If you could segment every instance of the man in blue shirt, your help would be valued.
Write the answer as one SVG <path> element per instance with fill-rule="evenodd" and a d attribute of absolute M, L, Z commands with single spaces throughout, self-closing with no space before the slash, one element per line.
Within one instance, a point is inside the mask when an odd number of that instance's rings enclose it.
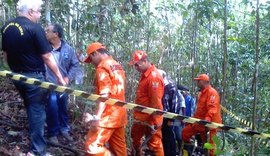
<path fill-rule="evenodd" d="M 58 24 L 51 23 L 45 28 L 46 36 L 52 47 L 52 53 L 55 60 L 64 79 L 68 85 L 74 82 L 78 78 L 82 77 L 83 73 L 80 65 L 74 50 L 70 45 L 63 40 L 64 36 L 64 32 L 62 26 Z M 68 113 L 67 109 L 68 101 L 68 94 L 64 93 L 58 93 L 54 91 L 51 91 L 49 101 L 47 107 L 47 122 L 48 128 L 47 126 L 49 141 L 55 143 L 59 143 L 57 137 L 60 134 L 69 141 L 73 141 L 73 140 L 69 133 L 70 127 L 68 121 Z M 56 77 L 53 75 L 51 70 L 47 67 L 47 79 L 51 82 L 56 83 Z"/>

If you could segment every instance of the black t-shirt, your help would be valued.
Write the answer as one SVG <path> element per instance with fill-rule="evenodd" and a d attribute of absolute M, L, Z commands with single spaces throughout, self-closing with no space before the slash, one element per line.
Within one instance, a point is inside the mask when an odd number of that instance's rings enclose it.
<path fill-rule="evenodd" d="M 7 54 L 7 61 L 9 66 L 12 71 L 17 72 L 35 72 L 33 71 L 45 72 L 45 68 L 44 63 L 42 59 L 42 55 L 52 50 L 50 45 L 46 38 L 44 31 L 40 25 L 31 21 L 25 17 L 18 17 L 8 22 L 3 26 L 1 30 L 2 36 L 2 48 Z"/>

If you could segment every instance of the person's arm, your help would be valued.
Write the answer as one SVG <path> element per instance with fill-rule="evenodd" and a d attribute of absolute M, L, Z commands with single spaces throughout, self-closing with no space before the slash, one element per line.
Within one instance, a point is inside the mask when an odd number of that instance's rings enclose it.
<path fill-rule="evenodd" d="M 75 52 L 73 48 L 70 48 L 70 53 L 72 54 L 71 57 L 72 57 L 71 60 L 68 71 L 68 78 L 70 82 L 75 81 L 76 77 L 83 76 L 80 74 L 84 73 L 82 71 L 82 69 L 78 60 L 76 56 Z"/>
<path fill-rule="evenodd" d="M 98 94 L 103 97 L 109 97 L 109 95 L 111 92 L 112 81 L 111 80 L 109 74 L 105 69 L 101 68 L 96 70 L 96 74 L 97 94 Z M 96 112 L 96 116 L 99 118 L 101 118 L 102 114 L 104 111 L 106 107 L 106 104 L 103 102 L 98 101 L 98 107 Z"/>
<path fill-rule="evenodd" d="M 178 95 L 178 91 L 177 91 L 175 86 L 173 84 L 169 84 L 170 86 L 170 91 L 169 95 L 170 94 L 169 96 L 172 98 L 170 98 L 171 102 L 169 103 L 173 104 L 169 107 L 171 108 L 170 112 L 174 113 L 178 113 L 179 111 L 180 104 L 179 101 L 180 103 L 179 99 L 180 100 Z"/>
<path fill-rule="evenodd" d="M 104 111 L 106 107 L 106 104 L 103 102 L 98 102 L 98 107 L 96 111 L 96 115 L 98 119 L 100 119 L 102 115 L 102 114 Z M 100 96 L 104 97 L 108 97 L 108 95 L 106 94 Z"/>
<path fill-rule="evenodd" d="M 49 52 L 44 54 L 43 53 L 42 58 L 44 62 L 51 70 L 55 75 L 57 78 L 59 84 L 61 85 L 65 85 L 67 84 L 63 78 L 55 61 L 53 55 Z"/>
<path fill-rule="evenodd" d="M 186 105 L 184 96 L 181 94 L 180 90 L 177 90 L 178 95 L 179 94 L 180 108 L 179 114 L 185 116 L 186 114 Z M 184 127 L 184 123 L 183 120 L 180 121 L 182 127 L 183 125 Z"/>
<path fill-rule="evenodd" d="M 186 108 L 184 107 L 182 107 L 182 115 L 186 116 L 184 115 L 186 115 L 185 111 L 186 113 Z"/>
<path fill-rule="evenodd" d="M 190 99 L 191 103 L 190 101 L 191 105 L 191 116 L 193 116 L 196 109 L 196 102 L 194 98 L 190 96 Z"/>
<path fill-rule="evenodd" d="M 163 79 L 155 78 L 151 81 L 149 81 L 148 86 L 148 95 L 150 100 L 150 104 L 149 106 L 156 109 L 163 110 L 162 102 L 162 98 L 164 90 L 164 84 L 162 80 Z M 150 122 L 152 124 L 156 126 L 158 126 L 163 123 L 159 123 L 159 115 L 151 115 Z"/>
<path fill-rule="evenodd" d="M 181 103 L 181 107 L 182 115 L 186 115 L 186 105 L 184 96 L 180 93 Z"/>
<path fill-rule="evenodd" d="M 175 87 L 176 92 L 175 90 L 175 95 L 177 99 L 177 102 L 175 108 L 175 112 L 173 113 L 180 114 L 181 114 L 181 111 L 182 107 L 181 109 L 182 105 L 182 101 L 180 100 L 182 100 L 180 94 L 181 94 L 179 90 L 176 88 Z"/>
<path fill-rule="evenodd" d="M 219 98 L 217 94 L 218 93 L 212 92 L 210 92 L 208 96 L 206 105 L 207 109 L 207 114 L 206 112 L 205 120 L 210 121 L 212 121 L 212 117 L 217 113 L 217 109 L 219 109 L 217 107 Z"/>
<path fill-rule="evenodd" d="M 169 95 L 166 91 L 166 89 L 164 89 L 164 94 L 162 98 L 162 103 L 164 112 L 165 111 L 170 111 L 169 108 L 170 108 L 169 105 Z"/>

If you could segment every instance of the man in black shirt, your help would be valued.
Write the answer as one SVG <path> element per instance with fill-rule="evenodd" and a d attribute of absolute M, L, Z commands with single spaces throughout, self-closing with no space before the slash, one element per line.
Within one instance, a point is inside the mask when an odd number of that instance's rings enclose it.
<path fill-rule="evenodd" d="M 2 49 L 4 52 L 5 57 L 9 66 L 12 71 L 26 76 L 35 78 L 44 81 L 45 77 L 45 67 L 44 63 L 51 69 L 56 76 L 57 80 L 60 85 L 66 85 L 66 83 L 62 77 L 60 72 L 52 55 L 50 52 L 51 48 L 45 36 L 45 33 L 41 26 L 37 22 L 39 21 L 41 14 L 41 5 L 43 4 L 42 0 L 19 0 L 17 4 L 18 17 L 6 23 L 1 29 L 2 39 Z M 31 152 L 27 154 L 30 155 L 34 152 L 38 153 L 40 155 L 45 155 L 46 143 L 43 136 L 44 134 L 44 127 L 46 115 L 45 110 L 45 106 L 46 90 L 40 88 L 34 85 L 30 85 L 19 81 L 13 81 L 16 87 L 24 100 L 28 118 L 29 126 L 29 134 L 32 145 Z"/>

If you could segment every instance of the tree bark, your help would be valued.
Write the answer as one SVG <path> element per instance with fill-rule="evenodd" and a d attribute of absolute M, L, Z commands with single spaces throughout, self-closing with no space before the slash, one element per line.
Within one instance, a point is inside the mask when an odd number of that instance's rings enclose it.
<path fill-rule="evenodd" d="M 45 0 L 45 14 L 46 24 L 50 23 L 51 21 L 50 7 L 50 0 Z"/>
<path fill-rule="evenodd" d="M 223 53 L 223 65 L 222 69 L 223 73 L 222 78 L 222 87 L 221 100 L 221 104 L 226 107 L 225 97 L 226 89 L 226 78 L 227 68 L 228 60 L 227 56 L 228 58 L 227 43 L 227 0 L 224 0 L 224 24 L 223 45 L 224 52 Z M 225 121 L 224 119 L 223 121 Z"/>
<path fill-rule="evenodd" d="M 252 126 L 252 130 L 255 130 L 256 128 L 256 118 L 257 100 L 257 84 L 258 84 L 257 80 L 259 69 L 258 70 L 259 62 L 259 56 L 260 52 L 259 45 L 259 29 L 260 25 L 259 10 L 259 0 L 257 0 L 256 9 L 256 42 L 255 46 L 256 50 L 255 64 L 254 79 L 253 84 L 253 97 L 254 95 L 253 106 L 252 121 L 253 125 Z M 252 156 L 256 155 L 255 150 L 255 139 L 256 138 L 252 137 L 251 142 L 250 155 Z"/>
<path fill-rule="evenodd" d="M 107 13 L 105 0 L 100 0 L 100 7 L 99 22 L 99 36 L 100 34 L 99 42 L 104 43 L 106 38 L 105 33 L 105 21 Z"/>
<path fill-rule="evenodd" d="M 197 37 L 198 21 L 198 12 L 196 8 L 195 12 L 195 16 L 194 23 L 192 40 L 193 48 L 193 52 L 191 54 L 191 59 L 193 63 L 192 66 L 191 78 L 193 79 L 191 79 L 192 83 L 192 94 L 194 97 L 195 93 L 195 85 L 193 80 L 195 76 L 195 66 L 197 62 L 196 61 L 196 56 L 197 48 L 196 43 Z M 198 7 L 198 5 L 196 0 L 195 0 L 196 6 L 197 9 Z"/>
<path fill-rule="evenodd" d="M 147 39 L 146 52 L 149 52 L 150 48 L 150 38 L 151 34 L 150 25 L 150 18 L 148 18 L 146 19 L 147 25 L 145 26 L 147 26 L 146 30 L 147 29 L 146 33 L 147 31 Z M 150 16 L 150 0 L 148 0 L 147 3 L 147 15 Z"/>

